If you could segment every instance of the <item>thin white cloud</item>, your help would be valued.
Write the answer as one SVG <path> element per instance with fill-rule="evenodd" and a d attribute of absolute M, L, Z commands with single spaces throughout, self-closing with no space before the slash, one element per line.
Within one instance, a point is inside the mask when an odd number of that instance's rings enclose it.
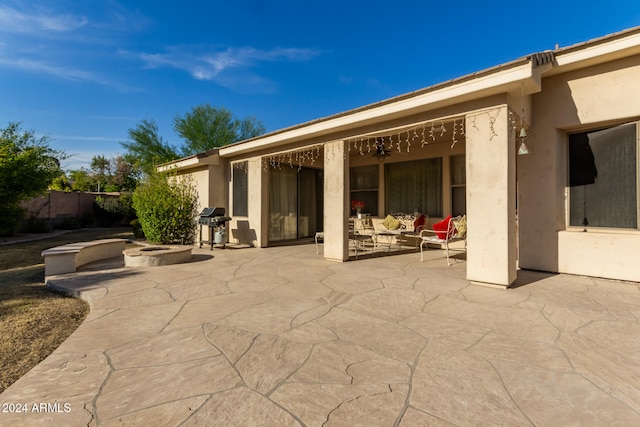
<path fill-rule="evenodd" d="M 68 81 L 87 82 L 94 83 L 113 88 L 122 92 L 132 92 L 139 91 L 139 89 L 126 86 L 122 83 L 108 78 L 100 74 L 70 65 L 59 65 L 53 62 L 56 59 L 45 58 L 35 52 L 30 52 L 29 57 L 21 53 L 7 51 L 3 52 L 3 46 L 0 44 L 0 67 L 17 70 L 37 74 L 44 74 L 54 76 Z M 30 58 L 35 57 L 35 59 Z"/>
<path fill-rule="evenodd" d="M 35 60 L 24 58 L 8 58 L 0 56 L 0 64 L 9 68 L 18 69 L 23 71 L 32 72 L 44 73 L 56 76 L 68 80 L 79 80 L 92 81 L 105 84 L 105 82 L 97 76 L 92 73 L 79 69 L 53 65 L 41 60 Z"/>
<path fill-rule="evenodd" d="M 22 11 L 6 6 L 0 6 L 0 31 L 7 32 L 37 35 L 44 35 L 47 33 L 62 33 L 74 31 L 86 26 L 90 21 L 85 17 L 69 14 L 57 14 L 53 12 L 36 10 L 31 13 Z"/>
<path fill-rule="evenodd" d="M 110 142 L 117 142 L 122 141 L 127 139 L 125 137 L 121 138 L 111 138 L 96 136 L 71 136 L 57 135 L 53 137 L 57 140 L 70 140 L 79 141 Z"/>
<path fill-rule="evenodd" d="M 109 159 L 114 158 L 122 154 L 121 152 L 110 150 L 112 151 L 90 150 L 79 150 L 75 149 L 67 153 L 70 157 L 63 161 L 61 167 L 66 170 L 75 170 L 83 168 L 88 169 L 90 168 L 92 158 L 95 156 L 102 155 Z"/>
<path fill-rule="evenodd" d="M 89 82 L 111 87 L 122 92 L 133 92 L 141 90 L 122 83 L 124 79 L 113 76 L 113 68 L 103 66 L 113 59 L 113 48 L 104 48 L 117 42 L 114 38 L 114 34 L 123 36 L 146 25 L 150 21 L 136 12 L 131 11 L 114 0 L 90 4 L 59 1 L 54 2 L 34 0 L 28 2 L 8 0 L 0 4 L 0 56 L 0 67 L 32 73 L 54 76 L 68 81 Z M 77 8 L 84 8 L 82 12 L 77 12 Z"/>
<path fill-rule="evenodd" d="M 91 116 L 92 119 L 106 120 L 113 121 L 134 121 L 138 119 L 136 117 L 120 116 L 97 115 L 94 115 L 96 116 Z"/>
<path fill-rule="evenodd" d="M 272 91 L 274 84 L 267 78 L 255 74 L 252 69 L 265 62 L 304 62 L 309 61 L 320 55 L 321 51 L 317 49 L 291 48 L 278 47 L 270 50 L 265 50 L 248 47 L 236 48 L 232 47 L 222 50 L 203 53 L 192 53 L 188 47 L 175 47 L 163 53 L 139 53 L 138 57 L 150 68 L 171 67 L 185 71 L 198 80 L 212 81 L 221 85 L 236 89 L 241 88 L 245 91 Z M 122 55 L 130 52 L 120 51 Z"/>

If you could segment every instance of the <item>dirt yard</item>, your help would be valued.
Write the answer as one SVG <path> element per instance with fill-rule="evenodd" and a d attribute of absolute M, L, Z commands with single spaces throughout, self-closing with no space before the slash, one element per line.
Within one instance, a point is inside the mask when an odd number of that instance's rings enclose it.
<path fill-rule="evenodd" d="M 51 290 L 44 285 L 44 261 L 40 254 L 45 249 L 70 243 L 107 238 L 121 238 L 132 239 L 133 235 L 129 228 L 113 228 L 109 229 L 87 229 L 49 236 L 45 239 L 0 246 L 0 393 L 54 351 L 82 322 L 90 310 L 84 301 L 70 297 Z M 19 236 L 12 238 L 16 240 L 31 237 L 45 237 L 44 236 Z"/>

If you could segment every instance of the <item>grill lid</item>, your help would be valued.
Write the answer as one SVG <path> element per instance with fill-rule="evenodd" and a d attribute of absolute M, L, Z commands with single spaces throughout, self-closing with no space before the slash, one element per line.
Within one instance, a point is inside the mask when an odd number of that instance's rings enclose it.
<path fill-rule="evenodd" d="M 221 217 L 225 215 L 225 208 L 223 207 L 218 207 L 214 208 L 206 207 L 208 208 L 204 208 L 202 212 L 200 213 L 200 217 Z"/>

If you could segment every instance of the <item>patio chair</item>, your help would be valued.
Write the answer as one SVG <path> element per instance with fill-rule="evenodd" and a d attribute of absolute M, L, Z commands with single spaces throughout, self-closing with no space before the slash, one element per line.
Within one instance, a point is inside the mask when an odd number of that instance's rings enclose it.
<path fill-rule="evenodd" d="M 353 243 L 355 252 L 356 260 L 358 257 L 358 251 L 366 250 L 366 243 L 370 242 L 372 256 L 373 256 L 374 246 L 373 234 L 370 230 L 364 229 L 359 230 L 355 223 L 354 219 L 349 219 L 349 241 Z"/>
<path fill-rule="evenodd" d="M 320 240 L 324 242 L 324 232 L 317 232 L 316 231 L 315 236 L 316 254 L 319 254 L 319 242 Z"/>
<path fill-rule="evenodd" d="M 445 246 L 445 254 L 448 266 L 451 266 L 449 252 L 450 248 L 448 244 L 459 241 L 464 241 L 464 249 L 459 249 L 466 252 L 466 215 L 458 216 L 452 218 L 450 215 L 442 221 L 433 225 L 433 229 L 422 229 L 420 233 L 421 244 L 420 242 L 421 261 L 424 261 L 423 253 L 424 247 L 429 244 L 437 244 Z"/>

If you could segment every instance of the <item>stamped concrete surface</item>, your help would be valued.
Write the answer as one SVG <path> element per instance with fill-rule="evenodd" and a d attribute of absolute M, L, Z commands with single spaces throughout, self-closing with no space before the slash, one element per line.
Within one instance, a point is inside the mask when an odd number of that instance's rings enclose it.
<path fill-rule="evenodd" d="M 477 426 L 640 425 L 640 294 L 638 284 L 521 271 L 514 289 L 503 290 L 471 285 L 465 280 L 465 262 L 459 260 L 448 268 L 440 250 L 429 251 L 421 264 L 418 252 L 340 263 L 325 262 L 312 245 L 260 249 L 194 250 L 194 262 L 171 266 L 90 271 L 54 277 L 55 285 L 81 295 L 91 303 L 91 313 L 77 331 L 53 354 L 0 395 L 0 426 L 109 426 L 134 425 L 181 426 L 219 425 L 224 426 Z"/>

